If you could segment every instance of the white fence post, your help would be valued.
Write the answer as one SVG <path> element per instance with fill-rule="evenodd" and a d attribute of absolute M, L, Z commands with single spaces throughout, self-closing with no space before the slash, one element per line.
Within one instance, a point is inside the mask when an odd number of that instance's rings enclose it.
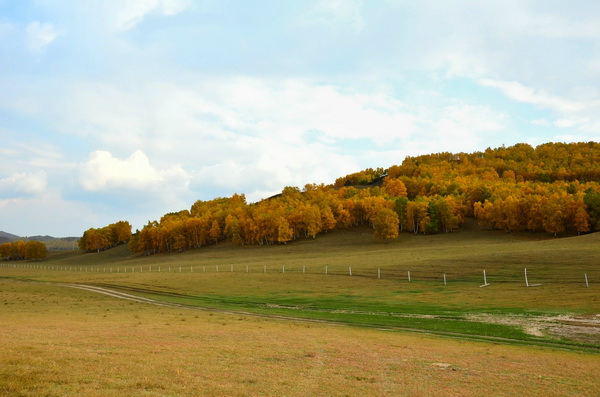
<path fill-rule="evenodd" d="M 381 270 L 382 269 L 378 268 L 378 279 L 382 278 L 381 277 Z"/>
<path fill-rule="evenodd" d="M 481 287 L 486 287 L 490 285 L 487 281 L 486 272 L 484 269 L 483 272 L 484 284 L 482 285 L 479 286 Z"/>
<path fill-rule="evenodd" d="M 587 273 L 584 273 L 585 280 L 586 286 L 586 288 L 589 288 L 588 277 L 587 278 Z"/>

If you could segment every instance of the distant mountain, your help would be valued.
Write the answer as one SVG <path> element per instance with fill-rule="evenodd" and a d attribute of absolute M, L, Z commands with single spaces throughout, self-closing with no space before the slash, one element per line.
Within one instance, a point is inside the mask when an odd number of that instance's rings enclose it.
<path fill-rule="evenodd" d="M 8 242 L 13 242 L 19 240 L 28 241 L 33 240 L 40 241 L 45 243 L 48 249 L 53 250 L 64 250 L 77 249 L 78 237 L 63 237 L 59 238 L 47 235 L 43 236 L 37 235 L 38 236 L 23 237 L 12 234 L 6 232 L 0 231 L 0 244 Z"/>
<path fill-rule="evenodd" d="M 15 241 L 20 239 L 20 237 L 16 235 L 11 234 L 6 232 L 0 231 L 0 244 L 3 243 Z"/>

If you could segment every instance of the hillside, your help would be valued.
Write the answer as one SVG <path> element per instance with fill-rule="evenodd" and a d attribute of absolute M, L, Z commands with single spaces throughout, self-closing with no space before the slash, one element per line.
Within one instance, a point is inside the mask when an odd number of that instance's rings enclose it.
<path fill-rule="evenodd" d="M 20 239 L 20 237 L 6 232 L 0 231 L 0 244 L 3 243 L 8 242 L 12 242 Z"/>

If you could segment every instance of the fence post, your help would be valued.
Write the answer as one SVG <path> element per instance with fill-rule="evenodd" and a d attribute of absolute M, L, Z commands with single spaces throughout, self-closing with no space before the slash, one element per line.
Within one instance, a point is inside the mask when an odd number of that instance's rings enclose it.
<path fill-rule="evenodd" d="M 408 282 L 411 282 L 411 278 L 410 271 L 406 272 L 408 273 Z"/>
<path fill-rule="evenodd" d="M 325 268 L 325 273 L 327 276 L 328 272 L 328 265 L 326 265 Z"/>
<path fill-rule="evenodd" d="M 352 270 L 350 266 L 349 267 L 349 275 L 352 276 Z"/>
<path fill-rule="evenodd" d="M 486 275 L 486 271 L 484 269 L 483 272 L 484 284 L 479 286 L 482 287 L 486 287 L 490 285 L 487 281 Z"/>
<path fill-rule="evenodd" d="M 588 277 L 587 278 L 587 273 L 584 273 L 585 280 L 586 286 L 586 288 L 589 288 Z"/>
<path fill-rule="evenodd" d="M 382 269 L 378 268 L 378 279 L 382 278 L 381 277 L 381 270 Z"/>
<path fill-rule="evenodd" d="M 529 287 L 527 272 L 527 270 L 525 267 L 524 271 L 526 286 L 527 287 Z"/>

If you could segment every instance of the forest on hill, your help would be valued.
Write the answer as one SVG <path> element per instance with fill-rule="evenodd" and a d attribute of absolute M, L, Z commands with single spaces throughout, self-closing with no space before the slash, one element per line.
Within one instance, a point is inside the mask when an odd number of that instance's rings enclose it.
<path fill-rule="evenodd" d="M 308 184 L 304 188 L 286 187 L 279 195 L 254 203 L 247 203 L 244 194 L 235 194 L 231 197 L 195 202 L 189 210 L 166 214 L 160 220 L 150 222 L 132 236 L 128 222 L 122 221 L 101 229 L 88 229 L 80 240 L 80 248 L 87 251 L 99 251 L 127 241 L 132 252 L 147 254 L 165 253 L 197 248 L 227 240 L 240 244 L 264 244 L 285 243 L 300 238 L 312 238 L 335 229 L 368 225 L 373 227 L 375 236 L 383 240 L 394 238 L 401 232 L 428 234 L 450 232 L 460 227 L 466 217 L 475 217 L 483 227 L 508 231 L 526 230 L 556 234 L 564 232 L 581 233 L 600 230 L 600 159 L 594 159 L 600 143 L 548 143 L 535 147 L 523 144 L 471 153 L 440 153 L 406 158 L 402 163 L 388 168 L 368 169 L 339 178 L 331 185 Z M 121 225 L 118 237 L 114 225 Z"/>

